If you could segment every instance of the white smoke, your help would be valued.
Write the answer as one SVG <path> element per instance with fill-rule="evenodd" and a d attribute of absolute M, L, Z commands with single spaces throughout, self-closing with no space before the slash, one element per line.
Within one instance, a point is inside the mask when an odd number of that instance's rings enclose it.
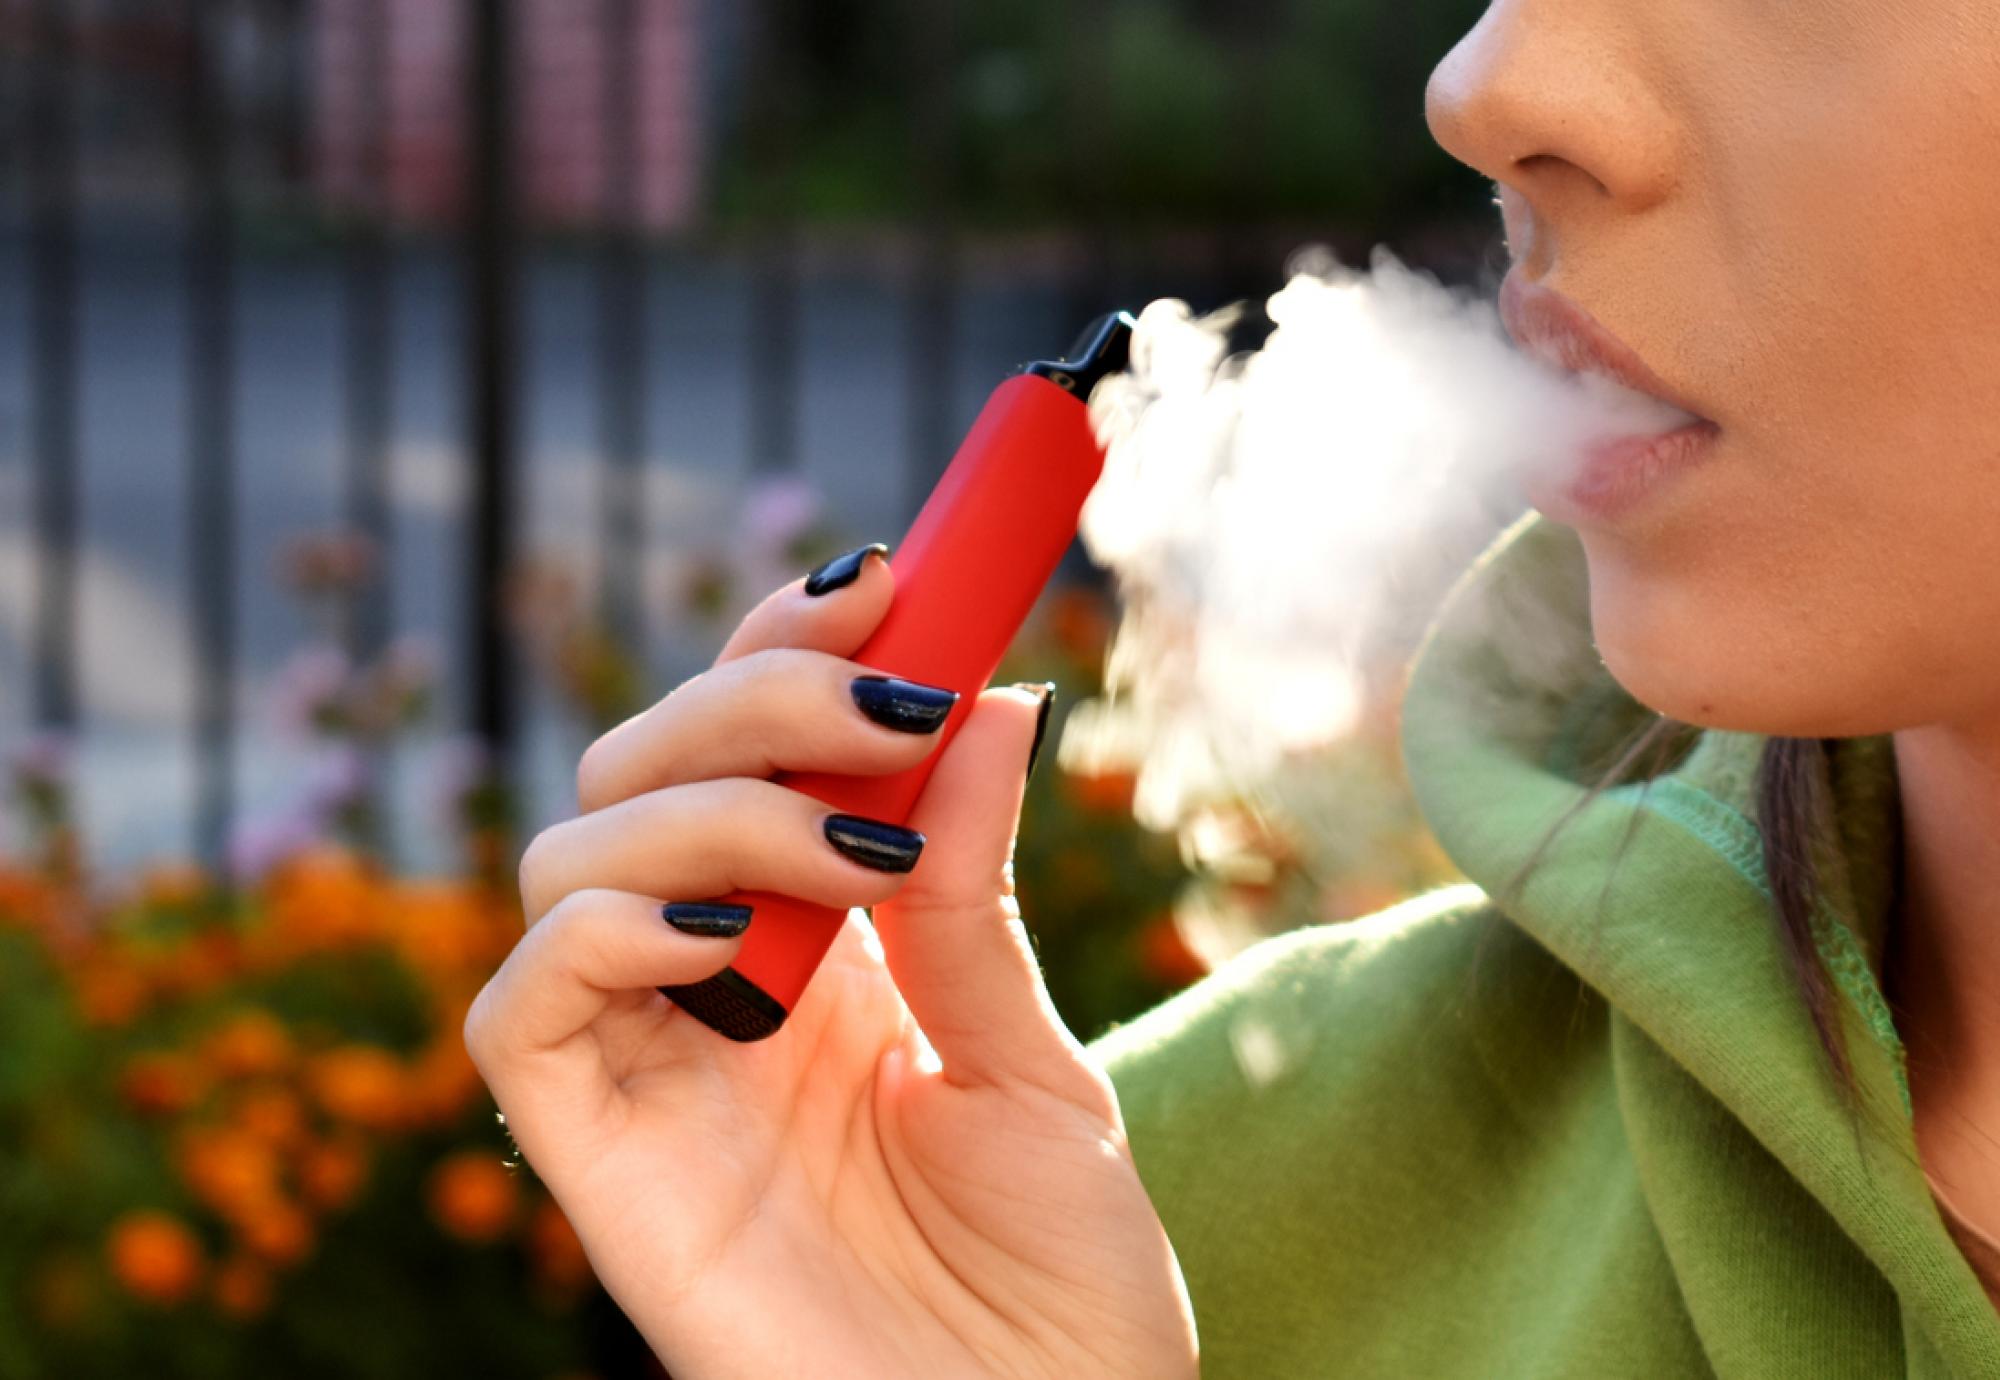
<path fill-rule="evenodd" d="M 1564 374 L 1515 351 L 1489 302 L 1446 288 L 1378 249 L 1367 272 L 1346 268 L 1319 250 L 1300 257 L 1267 309 L 1275 329 L 1258 352 L 1225 358 L 1229 315 L 1196 319 L 1180 301 L 1155 301 L 1140 314 L 1130 373 L 1104 381 L 1091 401 L 1094 419 L 1109 447 L 1104 477 L 1084 508 L 1080 534 L 1096 561 L 1115 572 L 1125 612 L 1108 656 L 1105 697 L 1076 707 L 1059 748 L 1066 768 L 1090 771 L 1112 763 L 1138 773 L 1135 813 L 1147 827 L 1168 830 L 1189 821 L 1204 801 L 1253 784 L 1285 755 L 1325 746 L 1350 729 L 1375 677 L 1395 670 L 1450 579 L 1502 524 L 1523 510 L 1517 480 L 1533 466 L 1572 463 L 1594 439 L 1669 430 L 1689 419 L 1671 407 L 1597 377 Z"/>

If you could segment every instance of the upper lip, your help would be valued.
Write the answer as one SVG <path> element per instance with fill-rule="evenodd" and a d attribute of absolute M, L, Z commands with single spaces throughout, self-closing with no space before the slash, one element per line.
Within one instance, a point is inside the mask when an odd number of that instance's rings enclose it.
<path fill-rule="evenodd" d="M 1579 306 L 1556 291 L 1509 273 L 1501 285 L 1498 304 L 1501 318 L 1510 336 L 1524 351 L 1563 371 L 1596 373 L 1708 421 L 1693 404 L 1664 381 L 1632 350 Z"/>

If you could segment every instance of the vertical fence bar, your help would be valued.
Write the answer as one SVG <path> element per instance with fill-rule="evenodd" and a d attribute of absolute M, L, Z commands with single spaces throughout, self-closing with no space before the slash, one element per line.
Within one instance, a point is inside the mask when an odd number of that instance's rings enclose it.
<path fill-rule="evenodd" d="M 798 76 L 790 59 L 789 10 L 786 0 L 758 0 L 752 17 L 746 83 L 751 95 L 748 145 L 760 191 L 758 248 L 751 291 L 749 357 L 749 433 L 753 474 L 784 473 L 798 468 L 799 360 L 799 270 L 793 182 L 793 146 Z"/>
<path fill-rule="evenodd" d="M 190 470 L 188 534 L 195 649 L 196 844 L 199 855 L 216 867 L 223 861 L 233 809 L 236 618 L 233 256 L 227 95 L 219 58 L 229 7 L 206 0 L 192 0 L 187 7 L 188 61 L 185 68 L 184 140 L 187 163 L 186 326 L 187 451 Z"/>
<path fill-rule="evenodd" d="M 1068 91 L 1068 175 L 1075 218 L 1080 228 L 1080 243 L 1065 296 L 1068 314 L 1077 329 L 1100 313 L 1120 306 L 1135 309 L 1141 304 L 1118 300 L 1125 289 L 1117 257 L 1114 226 L 1115 198 L 1111 176 L 1116 152 L 1111 142 L 1106 79 L 1110 68 L 1111 0 L 1072 0 L 1072 22 L 1066 26 L 1065 66 Z"/>
<path fill-rule="evenodd" d="M 912 124 L 916 252 L 909 307 L 906 383 L 908 400 L 904 522 L 914 517 L 952 457 L 955 371 L 953 357 L 957 326 L 955 191 L 954 161 L 956 132 L 957 0 L 908 0 L 915 95 Z"/>
<path fill-rule="evenodd" d="M 275 168 L 287 201 L 301 195 L 308 170 L 306 136 L 312 100 L 312 18 L 319 8 L 302 0 L 270 0 L 265 16 L 265 35 L 276 43 L 275 66 L 281 75 L 270 140 L 275 149 Z"/>
<path fill-rule="evenodd" d="M 645 511 L 643 506 L 645 317 L 647 280 L 641 237 L 642 117 L 638 78 L 645 45 L 643 5 L 636 0 L 600 0 L 602 99 L 600 111 L 604 173 L 597 269 L 600 472 L 600 563 L 598 585 L 601 610 L 608 632 L 627 653 L 637 653 L 642 632 L 641 585 Z"/>
<path fill-rule="evenodd" d="M 512 53 L 511 6 L 506 0 L 466 0 L 471 42 L 469 117 L 471 163 L 465 229 L 468 287 L 469 438 L 472 464 L 470 657 L 472 730 L 493 750 L 496 768 L 505 780 L 516 735 L 518 710 L 505 607 L 505 583 L 510 566 L 515 500 L 515 227 L 512 170 L 514 144 L 508 106 Z"/>
<path fill-rule="evenodd" d="M 76 620 L 77 567 L 77 192 L 74 118 L 75 54 L 67 0 L 39 0 L 32 11 L 27 77 L 25 172 L 29 217 L 29 374 L 34 480 L 33 539 L 34 603 L 32 716 L 38 725 L 65 732 L 77 722 Z"/>
<path fill-rule="evenodd" d="M 394 342 L 392 325 L 393 286 L 387 229 L 388 125 L 386 91 L 390 48 L 385 0 L 354 0 L 352 21 L 358 28 L 353 54 L 356 169 L 356 203 L 344 255 L 345 334 L 346 527 L 366 544 L 370 557 L 365 576 L 352 591 L 346 630 L 349 653 L 359 661 L 374 657 L 387 639 L 390 620 L 389 580 L 392 568 L 389 455 Z"/>

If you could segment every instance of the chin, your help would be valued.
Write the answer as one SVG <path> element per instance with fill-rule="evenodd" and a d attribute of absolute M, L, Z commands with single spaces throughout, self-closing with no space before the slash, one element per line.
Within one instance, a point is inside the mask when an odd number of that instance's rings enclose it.
<path fill-rule="evenodd" d="M 1657 582 L 1622 579 L 1592 564 L 1591 622 L 1598 652 L 1611 676 L 1639 703 L 1676 721 L 1719 730 L 1785 736 L 1841 736 L 1863 730 L 1845 722 L 1852 704 L 1832 667 L 1823 675 L 1796 670 L 1812 659 L 1797 656 L 1796 638 L 1780 628 L 1742 625 L 1740 602 L 1670 597 Z"/>

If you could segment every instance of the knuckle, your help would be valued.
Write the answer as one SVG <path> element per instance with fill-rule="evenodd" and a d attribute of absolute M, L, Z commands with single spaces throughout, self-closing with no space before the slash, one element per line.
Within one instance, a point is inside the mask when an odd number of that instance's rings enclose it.
<path fill-rule="evenodd" d="M 580 810 L 587 812 L 597 809 L 607 802 L 609 766 L 612 750 L 609 741 L 613 734 L 608 733 L 599 737 L 589 744 L 579 758 L 575 775 L 575 792 Z"/>
<path fill-rule="evenodd" d="M 494 1052 L 493 1032 L 495 1028 L 494 1006 L 498 999 L 495 994 L 495 981 L 489 980 L 479 991 L 470 1005 L 462 1024 L 461 1035 L 468 1054 L 484 1078 Z"/>
<path fill-rule="evenodd" d="M 550 910 L 545 918 L 548 930 L 545 942 L 560 949 L 586 941 L 596 922 L 616 893 L 604 888 L 584 887 L 566 895 Z"/>
<path fill-rule="evenodd" d="M 563 826 L 554 825 L 536 834 L 523 851 L 517 870 L 517 880 L 529 921 L 548 907 L 543 904 L 543 898 L 551 884 L 550 879 L 555 875 L 553 857 L 561 848 L 560 832 Z"/>
<path fill-rule="evenodd" d="M 579 756 L 575 774 L 575 788 L 580 811 L 588 813 L 615 802 L 621 797 L 619 764 L 622 754 L 631 752 L 634 739 L 643 742 L 646 736 L 645 723 L 668 712 L 667 704 L 686 682 L 652 705 L 596 737 Z"/>
<path fill-rule="evenodd" d="M 712 799 L 703 802 L 704 807 L 712 806 L 716 815 L 729 818 L 734 826 L 725 832 L 727 840 L 735 844 L 762 842 L 773 838 L 772 824 L 774 816 L 781 817 L 792 797 L 811 799 L 802 793 L 773 781 L 751 777 L 731 776 L 700 783 L 701 794 Z"/>

